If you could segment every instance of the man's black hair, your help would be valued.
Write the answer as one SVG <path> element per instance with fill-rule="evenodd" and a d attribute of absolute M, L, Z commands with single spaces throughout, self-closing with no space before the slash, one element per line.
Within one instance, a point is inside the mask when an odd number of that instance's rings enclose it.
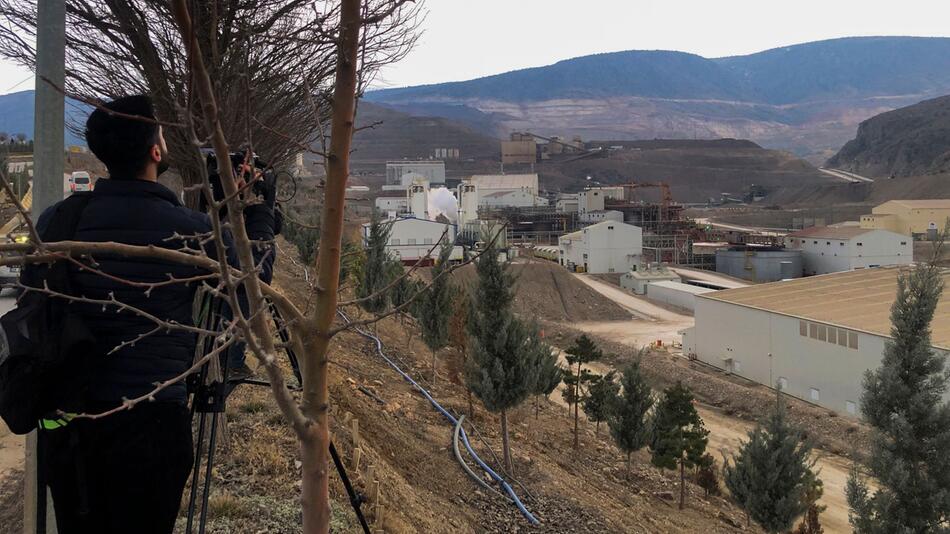
<path fill-rule="evenodd" d="M 153 122 L 131 119 L 111 114 L 103 109 L 98 108 L 91 113 L 86 123 L 85 135 L 88 146 L 95 156 L 106 165 L 111 179 L 136 179 L 146 166 L 150 148 L 159 142 L 159 125 Z M 154 108 L 151 98 L 146 95 L 133 95 L 119 98 L 103 105 L 105 109 L 128 115 L 133 115 L 155 120 Z"/>

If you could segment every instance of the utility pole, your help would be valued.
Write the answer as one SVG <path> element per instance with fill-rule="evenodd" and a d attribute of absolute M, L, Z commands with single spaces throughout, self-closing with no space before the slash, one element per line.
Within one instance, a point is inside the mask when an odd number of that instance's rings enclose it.
<path fill-rule="evenodd" d="M 64 182 L 64 135 L 65 105 L 63 92 L 65 77 L 65 0 L 41 0 L 37 5 L 36 72 L 35 86 L 33 192 L 31 216 L 36 221 L 42 211 L 63 198 Z M 50 495 L 45 487 L 38 487 L 37 431 L 27 435 L 25 466 L 24 534 L 53 534 L 57 532 Z"/>

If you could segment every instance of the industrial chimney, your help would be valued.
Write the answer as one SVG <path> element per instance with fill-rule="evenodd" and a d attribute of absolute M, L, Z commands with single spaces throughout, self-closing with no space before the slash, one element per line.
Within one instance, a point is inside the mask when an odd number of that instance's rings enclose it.
<path fill-rule="evenodd" d="M 409 187 L 408 191 L 410 212 L 415 218 L 428 220 L 428 187 L 427 183 L 420 181 L 414 181 Z"/>

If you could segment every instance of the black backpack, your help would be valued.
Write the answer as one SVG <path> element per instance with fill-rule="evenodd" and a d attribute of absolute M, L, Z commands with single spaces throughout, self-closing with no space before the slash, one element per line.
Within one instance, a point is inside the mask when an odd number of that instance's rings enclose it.
<path fill-rule="evenodd" d="M 80 389 L 95 342 L 94 337 L 71 301 L 35 291 L 26 291 L 18 300 L 16 308 L 0 317 L 0 416 L 14 434 L 25 434 L 36 429 L 39 421 L 74 400 Z M 74 236 L 80 217 L 90 198 L 91 193 L 77 193 L 59 203 L 41 237 L 44 242 L 71 240 Z M 42 289 L 44 282 L 50 290 L 64 294 L 73 294 L 67 261 L 63 260 L 47 264 L 27 265 L 21 276 L 21 284 Z"/>

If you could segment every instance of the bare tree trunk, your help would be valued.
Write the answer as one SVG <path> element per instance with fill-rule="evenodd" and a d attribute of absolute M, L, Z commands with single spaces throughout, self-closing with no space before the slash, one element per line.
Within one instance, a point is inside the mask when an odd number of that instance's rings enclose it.
<path fill-rule="evenodd" d="M 535 417 L 537 421 L 539 417 L 539 415 L 540 395 L 536 395 L 535 398 Z"/>
<path fill-rule="evenodd" d="M 574 393 L 573 397 L 574 403 L 574 438 L 573 447 L 575 451 L 579 448 L 579 431 L 578 427 L 579 413 L 579 394 L 580 388 L 581 364 L 578 362 L 578 369 L 574 386 Z"/>
<path fill-rule="evenodd" d="M 685 495 L 685 463 L 681 458 L 680 463 L 681 487 L 679 504 L 679 508 L 681 511 L 684 507 Z"/>
<path fill-rule="evenodd" d="M 510 450 L 507 411 L 502 409 L 501 414 L 501 420 L 503 444 L 503 456 L 506 470 L 509 475 L 513 475 L 513 468 Z"/>
<path fill-rule="evenodd" d="M 330 329 L 336 310 L 345 187 L 355 105 L 356 71 L 355 61 L 360 23 L 359 0 L 342 0 L 341 31 L 336 81 L 331 145 L 335 151 L 329 156 L 326 196 L 321 244 L 327 244 L 327 255 L 321 246 L 323 261 L 319 260 L 316 316 L 302 328 L 302 340 L 298 344 L 302 349 L 301 370 L 303 377 L 302 406 L 298 407 L 286 387 L 281 370 L 276 361 L 276 349 L 266 313 L 253 313 L 265 307 L 261 283 L 257 276 L 249 276 L 239 283 L 244 286 L 252 314 L 246 318 L 241 314 L 233 290 L 229 296 L 236 317 L 252 334 L 247 341 L 266 369 L 277 404 L 297 435 L 301 448 L 303 530 L 305 534 L 325 534 L 329 532 L 328 451 L 329 438 L 327 412 L 328 397 L 326 353 L 330 338 Z M 256 269 L 241 207 L 241 201 L 230 160 L 228 144 L 219 118 L 214 86 L 203 60 L 186 0 L 176 0 L 171 7 L 186 47 L 201 110 L 221 171 L 221 182 L 229 208 L 228 218 L 242 272 L 253 273 Z M 227 284 L 232 284 L 227 266 L 221 268 L 222 277 Z"/>
<path fill-rule="evenodd" d="M 303 367 L 305 385 L 302 400 L 303 411 L 316 424 L 310 425 L 308 438 L 301 443 L 303 478 L 301 499 L 303 503 L 303 531 L 308 534 L 313 533 L 324 534 L 329 532 L 330 513 L 328 483 L 329 456 L 328 385 L 328 350 L 337 307 L 345 202 L 345 191 L 349 173 L 350 150 L 355 120 L 357 79 L 357 62 L 360 28 L 360 0 L 341 0 L 340 30 L 330 138 L 330 152 L 327 156 L 327 175 L 324 189 L 325 201 L 322 216 L 320 245 L 317 257 L 317 299 L 310 330 L 315 334 L 307 339 L 312 350 L 307 353 L 313 357 Z"/>
<path fill-rule="evenodd" d="M 432 355 L 432 372 L 431 385 L 435 385 L 437 378 L 437 363 L 436 350 L 430 348 Z"/>
<path fill-rule="evenodd" d="M 599 425 L 600 421 L 599 420 L 595 422 L 595 436 L 598 436 L 599 438 Z"/>

